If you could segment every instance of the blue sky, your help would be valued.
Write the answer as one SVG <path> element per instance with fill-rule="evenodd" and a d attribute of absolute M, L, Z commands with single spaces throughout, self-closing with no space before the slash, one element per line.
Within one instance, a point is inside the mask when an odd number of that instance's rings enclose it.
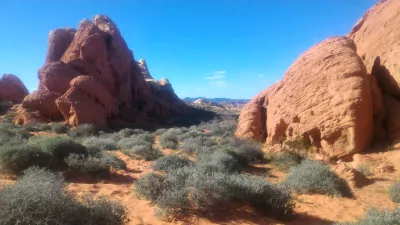
<path fill-rule="evenodd" d="M 1 24 L 0 47 L 0 73 L 12 73 L 18 75 L 32 92 L 38 85 L 37 71 L 44 63 L 47 45 L 47 36 L 51 29 L 66 27 L 76 27 L 83 18 L 91 18 L 96 14 L 106 14 L 116 22 L 136 59 L 145 58 L 151 73 L 157 79 L 165 77 L 169 79 L 179 97 L 214 97 L 251 98 L 281 78 L 290 65 L 303 51 L 330 36 L 345 35 L 368 8 L 375 4 L 376 0 L 216 0 L 123 0 L 108 1 L 104 0 L 88 1 L 0 0 L 0 18 Z"/>

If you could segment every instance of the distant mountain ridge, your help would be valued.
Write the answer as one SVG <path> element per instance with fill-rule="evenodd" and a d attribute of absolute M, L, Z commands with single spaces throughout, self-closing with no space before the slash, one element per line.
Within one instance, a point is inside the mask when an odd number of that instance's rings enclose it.
<path fill-rule="evenodd" d="M 249 99 L 239 99 L 221 98 L 213 98 L 197 97 L 191 98 L 193 97 L 185 97 L 187 98 L 183 98 L 183 100 L 188 102 L 192 103 L 197 100 L 202 99 L 208 102 L 219 103 L 234 103 L 245 104 L 251 100 Z"/>

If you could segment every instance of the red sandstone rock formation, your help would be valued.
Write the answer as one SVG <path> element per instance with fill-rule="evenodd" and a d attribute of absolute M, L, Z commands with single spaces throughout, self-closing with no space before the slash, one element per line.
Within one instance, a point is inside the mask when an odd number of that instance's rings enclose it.
<path fill-rule="evenodd" d="M 288 138 L 304 138 L 308 139 L 330 158 L 343 157 L 367 149 L 371 143 L 381 143 L 400 144 L 400 136 L 400 29 L 398 29 L 400 22 L 400 0 L 383 0 L 369 10 L 365 14 L 352 29 L 346 38 L 331 38 L 315 46 L 301 56 L 291 67 L 282 80 L 258 95 L 244 107 L 239 120 L 239 124 L 236 134 L 241 137 L 270 142 L 278 141 L 281 136 Z"/>
<path fill-rule="evenodd" d="M 159 88 L 153 88 L 151 82 L 149 83 L 144 79 L 142 66 L 147 64 L 136 62 L 131 51 L 122 37 L 117 27 L 107 16 L 99 15 L 94 17 L 92 22 L 85 19 L 79 25 L 78 30 L 72 29 L 57 29 L 50 32 L 47 55 L 44 66 L 39 69 L 39 85 L 38 90 L 26 97 L 18 111 L 15 121 L 20 124 L 36 121 L 42 121 L 63 120 L 71 126 L 88 123 L 106 127 L 110 121 L 123 121 L 129 123 L 137 123 L 183 113 L 189 108 L 175 94 L 169 82 L 160 82 Z M 144 66 L 149 76 L 147 66 Z"/>
<path fill-rule="evenodd" d="M 305 138 L 321 149 L 324 154 L 331 158 L 336 157 L 342 157 L 362 150 L 369 146 L 373 132 L 372 128 L 373 106 L 370 79 L 360 57 L 356 54 L 356 47 L 351 39 L 344 37 L 332 37 L 314 46 L 299 57 L 285 74 L 283 79 L 255 97 L 252 101 L 245 106 L 240 116 L 236 134 L 241 137 L 250 138 L 272 143 L 286 139 Z"/>
<path fill-rule="evenodd" d="M 25 96 L 29 94 L 28 90 L 27 89 L 23 83 L 17 76 L 10 74 L 4 74 L 0 79 L 0 102 L 5 101 L 18 102 L 16 103 L 22 102 Z"/>
<path fill-rule="evenodd" d="M 374 120 L 377 140 L 387 138 L 391 143 L 395 144 L 400 143 L 400 83 L 400 31 L 399 27 L 400 21 L 400 1 L 396 0 L 387 0 L 381 1 L 375 6 L 368 10 L 352 29 L 348 35 L 349 38 L 353 39 L 357 47 L 357 51 L 366 66 L 367 70 L 374 78 L 379 88 L 374 88 L 375 92 L 381 92 L 375 97 L 374 102 L 379 102 L 383 100 L 383 104 L 378 103 L 377 108 L 374 108 Z"/>

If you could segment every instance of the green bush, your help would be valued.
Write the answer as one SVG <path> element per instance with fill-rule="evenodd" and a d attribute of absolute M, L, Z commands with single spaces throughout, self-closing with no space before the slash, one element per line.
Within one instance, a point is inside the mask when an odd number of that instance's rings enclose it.
<path fill-rule="evenodd" d="M 397 183 L 393 184 L 389 190 L 389 196 L 392 201 L 396 203 L 400 203 L 400 182 L 395 182 Z"/>
<path fill-rule="evenodd" d="M 48 124 L 42 123 L 27 123 L 29 124 L 25 124 L 24 127 L 26 131 L 33 132 L 47 131 L 51 130 L 51 128 Z"/>
<path fill-rule="evenodd" d="M 181 149 L 185 150 L 187 153 L 191 154 L 195 153 L 198 154 L 201 150 L 202 147 L 209 147 L 216 146 L 217 144 L 212 138 L 208 137 L 199 136 L 199 137 L 185 139 L 181 147 Z"/>
<path fill-rule="evenodd" d="M 96 147 L 101 149 L 104 150 L 116 150 L 117 148 L 117 144 L 113 139 L 109 138 L 92 137 L 88 137 L 83 141 L 83 145 L 87 147 L 88 148 L 92 147 Z"/>
<path fill-rule="evenodd" d="M 165 219 L 174 218 L 179 218 L 191 214 L 206 216 L 211 215 L 223 208 L 229 208 L 236 203 L 249 204 L 259 210 L 272 213 L 276 215 L 285 215 L 291 213 L 293 208 L 293 202 L 290 193 L 285 190 L 267 182 L 266 180 L 260 177 L 238 174 L 228 174 L 216 172 L 205 172 L 203 168 L 191 167 L 184 167 L 172 170 L 164 175 L 151 173 L 139 179 L 135 184 L 135 191 L 138 196 L 146 199 L 156 204 L 157 208 L 157 215 Z"/>
<path fill-rule="evenodd" d="M 361 164 L 359 165 L 355 168 L 355 169 L 360 172 L 365 176 L 367 177 L 371 175 L 372 174 L 371 170 L 369 166 L 365 164 Z"/>
<path fill-rule="evenodd" d="M 123 149 L 130 149 L 136 146 L 146 146 L 150 148 L 151 148 L 152 144 L 152 143 L 144 139 L 136 137 L 131 137 L 129 138 L 124 138 L 117 142 L 117 144 L 118 148 Z"/>
<path fill-rule="evenodd" d="M 281 170 L 283 170 L 285 171 L 291 168 L 291 167 L 299 165 L 303 159 L 303 157 L 302 157 L 296 153 L 292 152 L 281 152 L 273 154 L 270 160 L 272 164 L 272 165 Z"/>
<path fill-rule="evenodd" d="M 158 136 L 162 134 L 168 130 L 164 128 L 159 128 L 161 129 L 157 129 L 154 133 L 157 137 Z"/>
<path fill-rule="evenodd" d="M 159 149 L 148 146 L 142 145 L 138 145 L 140 146 L 135 146 L 131 149 L 123 149 L 122 152 L 127 155 L 131 157 L 136 157 L 149 161 L 155 160 L 159 158 L 163 155 L 161 151 Z"/>
<path fill-rule="evenodd" d="M 145 134 L 146 132 L 148 135 L 148 132 L 141 129 L 133 129 L 129 128 L 125 128 L 121 130 L 118 133 L 121 138 L 125 138 L 129 137 L 133 135 Z"/>
<path fill-rule="evenodd" d="M 37 146 L 28 145 L 24 144 L 18 144 L 14 145 L 5 145 L 0 148 L 0 170 L 6 172 L 11 172 L 15 174 L 18 174 L 32 166 L 47 167 L 51 166 L 53 163 L 53 155 L 49 152 L 44 151 Z"/>
<path fill-rule="evenodd" d="M 310 138 L 300 137 L 292 140 L 288 140 L 284 141 L 284 143 L 290 150 L 301 151 L 308 150 L 312 145 L 310 139 L 308 139 Z"/>
<path fill-rule="evenodd" d="M 288 175 L 284 181 L 284 185 L 298 193 L 319 194 L 323 194 L 335 196 L 343 196 L 346 194 L 342 187 L 342 183 L 341 179 L 337 175 L 337 174 L 330 170 L 328 166 L 316 161 L 310 160 L 304 160 L 300 165 L 292 167 Z"/>
<path fill-rule="evenodd" d="M 360 218 L 359 221 L 353 223 L 349 222 L 341 223 L 335 223 L 335 225 L 399 225 L 400 223 L 400 208 L 398 208 L 391 210 L 385 209 L 387 210 L 381 210 L 375 209 L 373 208 L 368 211 L 363 218 Z"/>
<path fill-rule="evenodd" d="M 59 224 L 94 225 L 98 225 L 125 224 L 128 220 L 125 208 L 116 202 L 105 199 L 104 197 L 94 201 L 90 196 L 85 196 L 82 201 L 78 201 L 71 193 L 66 190 L 66 185 L 61 175 L 54 174 L 46 170 L 35 168 L 30 168 L 25 173 L 16 183 L 4 187 L 0 189 L 0 224 Z"/>
<path fill-rule="evenodd" d="M 28 141 L 28 145 L 32 146 L 36 146 L 42 150 L 42 151 L 47 152 L 53 155 L 53 159 L 54 163 L 62 163 L 66 157 L 67 157 L 71 154 L 80 154 L 87 155 L 87 149 L 82 145 L 65 136 L 33 136 Z"/>
<path fill-rule="evenodd" d="M 168 171 L 187 166 L 191 166 L 194 164 L 191 160 L 186 157 L 177 155 L 167 155 L 158 159 L 153 163 L 152 168 L 155 170 Z"/>
<path fill-rule="evenodd" d="M 220 144 L 221 148 L 224 150 L 229 152 L 234 155 L 243 166 L 246 166 L 252 163 L 262 162 L 264 159 L 264 154 L 261 150 L 261 148 L 259 144 L 245 140 L 234 138 L 227 138 L 229 139 L 224 139 Z"/>
<path fill-rule="evenodd" d="M 233 156 L 227 152 L 221 151 L 216 151 L 209 155 L 205 154 L 201 156 L 199 161 L 197 163 L 197 167 L 202 168 L 206 171 L 209 172 L 231 173 L 241 171 L 242 167 L 237 159 Z"/>
<path fill-rule="evenodd" d="M 0 146 L 7 144 L 20 144 L 26 142 L 27 139 L 32 136 L 31 134 L 27 132 L 23 129 L 15 128 L 0 128 Z"/>
<path fill-rule="evenodd" d="M 161 193 L 164 188 L 164 176 L 156 173 L 147 173 L 135 182 L 135 191 L 136 195 L 140 198 L 143 198 L 150 201 L 152 203 L 156 203 L 157 198 L 161 195 Z"/>
<path fill-rule="evenodd" d="M 93 136 L 97 135 L 98 131 L 98 130 L 94 125 L 90 124 L 83 124 L 76 127 L 74 127 L 68 130 L 67 135 L 74 138 L 79 138 Z"/>
<path fill-rule="evenodd" d="M 84 155 L 74 154 L 69 155 L 65 160 L 65 163 L 72 169 L 86 173 L 98 175 L 107 174 L 111 171 L 112 168 L 117 169 L 126 169 L 126 164 L 116 156 L 110 153 L 102 152 L 99 156 L 95 157 L 90 156 L 86 157 Z"/>
<path fill-rule="evenodd" d="M 178 136 L 184 133 L 182 129 L 176 128 L 171 128 L 159 136 L 159 141 L 162 148 L 164 149 L 168 148 L 169 149 L 176 149 L 178 145 Z"/>
<path fill-rule="evenodd" d="M 67 133 L 68 129 L 69 128 L 65 125 L 61 123 L 52 123 L 50 126 L 52 131 L 57 134 L 60 134 Z"/>

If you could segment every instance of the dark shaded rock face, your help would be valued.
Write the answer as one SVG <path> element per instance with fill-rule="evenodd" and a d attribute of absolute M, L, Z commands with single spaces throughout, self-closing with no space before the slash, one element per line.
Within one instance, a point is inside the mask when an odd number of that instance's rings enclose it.
<path fill-rule="evenodd" d="M 181 115 L 187 115 L 199 113 L 188 106 L 176 96 L 168 80 L 155 81 L 146 79 L 151 77 L 144 60 L 138 63 L 133 56 L 115 23 L 105 15 L 96 15 L 91 22 L 85 19 L 79 24 L 78 29 L 57 29 L 50 32 L 46 62 L 38 71 L 39 83 L 38 90 L 26 97 L 19 109 L 15 122 L 21 124 L 32 122 L 43 122 L 57 120 L 63 120 L 71 126 L 88 123 L 102 127 L 109 126 L 111 122 L 123 126 L 128 125 L 154 122 L 158 120 Z"/>
<path fill-rule="evenodd" d="M 0 102 L 7 101 L 18 103 L 22 102 L 25 96 L 29 94 L 28 90 L 27 89 L 23 83 L 17 76 L 10 74 L 4 74 L 0 79 Z"/>

